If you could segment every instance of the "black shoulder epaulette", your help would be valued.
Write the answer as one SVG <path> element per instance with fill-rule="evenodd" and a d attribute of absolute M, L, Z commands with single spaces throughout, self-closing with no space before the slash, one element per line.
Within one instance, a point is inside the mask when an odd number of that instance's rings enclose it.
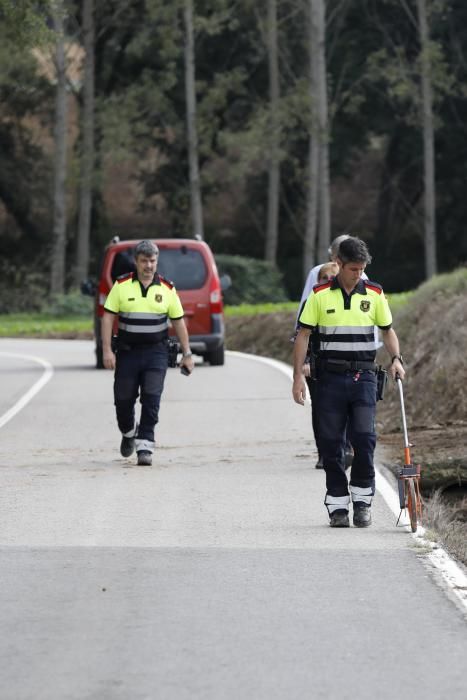
<path fill-rule="evenodd" d="M 379 294 L 381 294 L 383 290 L 382 286 L 379 284 L 375 282 L 368 280 L 363 280 L 365 285 L 365 286 Z"/>
<path fill-rule="evenodd" d="M 119 283 L 121 283 L 131 278 L 131 280 L 134 276 L 134 273 L 132 272 L 128 273 L 125 273 L 119 276 L 116 281 Z"/>

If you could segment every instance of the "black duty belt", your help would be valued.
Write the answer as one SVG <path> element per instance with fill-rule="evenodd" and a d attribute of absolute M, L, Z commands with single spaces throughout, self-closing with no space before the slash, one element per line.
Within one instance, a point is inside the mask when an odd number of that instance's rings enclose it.
<path fill-rule="evenodd" d="M 323 359 L 319 358 L 317 361 L 317 367 L 320 369 L 324 369 L 328 371 L 338 373 L 363 371 L 365 370 L 376 371 L 377 368 L 374 362 L 364 361 L 354 361 L 335 359 Z"/>
<path fill-rule="evenodd" d="M 160 346 L 167 346 L 168 344 L 166 339 L 164 340 L 147 343 L 132 343 L 132 344 L 116 340 L 116 349 L 122 351 L 129 351 L 143 349 L 153 349 L 160 348 Z"/>

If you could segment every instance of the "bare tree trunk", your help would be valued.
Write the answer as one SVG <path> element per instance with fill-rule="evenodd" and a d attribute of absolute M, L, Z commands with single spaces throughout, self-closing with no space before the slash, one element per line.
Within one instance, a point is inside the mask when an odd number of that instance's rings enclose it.
<path fill-rule="evenodd" d="M 425 253 L 425 270 L 427 279 L 436 274 L 437 270 L 436 242 L 435 187 L 434 126 L 433 122 L 431 72 L 428 23 L 427 19 L 426 0 L 417 0 L 418 18 L 421 48 L 422 94 L 423 118 L 424 166 L 424 231 Z"/>
<path fill-rule="evenodd" d="M 313 4 L 314 0 L 310 0 L 309 9 L 309 55 L 311 120 L 309 132 L 309 175 L 307 193 L 306 229 L 305 233 L 303 263 L 303 274 L 305 280 L 309 271 L 316 263 L 316 249 L 318 224 L 319 158 L 319 150 L 316 125 L 317 62 L 316 55 L 317 42 L 316 37 L 316 27 L 313 21 Z"/>
<path fill-rule="evenodd" d="M 84 72 L 83 107 L 82 133 L 81 174 L 77 250 L 77 263 L 75 271 L 75 283 L 77 287 L 88 276 L 89 266 L 89 250 L 93 176 L 94 166 L 94 65 L 94 0 L 83 0 L 83 28 L 85 53 Z"/>
<path fill-rule="evenodd" d="M 318 261 L 327 260 L 331 234 L 330 205 L 329 149 L 327 83 L 326 61 L 325 54 L 326 30 L 326 21 L 325 0 L 312 0 L 312 22 L 315 26 L 316 46 L 314 50 L 316 58 L 316 76 L 317 82 L 316 89 L 319 135 L 319 223 L 318 246 Z"/>
<path fill-rule="evenodd" d="M 303 271 L 304 279 L 306 279 L 309 271 L 316 263 L 316 247 L 318 216 L 318 195 L 319 173 L 319 150 L 316 142 L 316 138 L 310 132 L 309 143 L 309 178 L 307 198 L 306 227 L 306 231 L 304 244 Z"/>
<path fill-rule="evenodd" d="M 311 119 L 309 142 L 309 179 L 307 197 L 307 219 L 304 245 L 303 266 L 304 277 L 317 262 L 327 260 L 331 234 L 330 211 L 328 112 L 325 49 L 325 38 L 326 28 L 324 0 L 309 0 L 309 37 L 310 67 Z"/>
<path fill-rule="evenodd" d="M 191 211 L 194 237 L 204 240 L 203 219 L 198 153 L 198 143 L 196 119 L 195 61 L 193 15 L 193 0 L 185 0 L 185 9 L 184 13 L 186 34 L 185 49 L 185 79 L 188 144 Z"/>
<path fill-rule="evenodd" d="M 57 82 L 56 89 L 55 124 L 54 142 L 55 146 L 53 207 L 53 236 L 51 280 L 51 294 L 63 293 L 65 289 L 65 263 L 66 241 L 66 179 L 67 157 L 67 105 L 66 82 L 66 71 L 63 18 L 64 11 L 62 3 L 58 3 L 53 14 L 54 28 L 57 36 L 55 57 Z"/>
<path fill-rule="evenodd" d="M 280 160 L 279 156 L 280 142 L 280 129 L 279 108 L 280 84 L 278 58 L 277 27 L 277 0 L 268 0 L 268 49 L 270 112 L 270 146 L 268 176 L 268 191 L 267 220 L 265 250 L 265 259 L 274 263 L 276 262 L 278 242 L 279 196 L 280 180 Z"/>

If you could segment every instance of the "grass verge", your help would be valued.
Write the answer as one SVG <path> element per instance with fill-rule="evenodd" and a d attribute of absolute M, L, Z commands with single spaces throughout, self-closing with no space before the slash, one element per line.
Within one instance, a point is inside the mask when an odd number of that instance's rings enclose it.
<path fill-rule="evenodd" d="M 30 337 L 43 338 L 58 337 L 75 338 L 92 337 L 93 329 L 93 324 L 92 317 L 85 317 L 73 315 L 61 317 L 53 316 L 46 314 L 39 314 L 17 313 L 19 314 L 0 315 L 0 337 Z"/>
<path fill-rule="evenodd" d="M 253 316 L 262 314 L 279 313 L 284 312 L 297 311 L 299 302 L 283 302 L 279 303 L 244 304 L 234 306 L 225 306 L 225 317 L 232 317 Z"/>

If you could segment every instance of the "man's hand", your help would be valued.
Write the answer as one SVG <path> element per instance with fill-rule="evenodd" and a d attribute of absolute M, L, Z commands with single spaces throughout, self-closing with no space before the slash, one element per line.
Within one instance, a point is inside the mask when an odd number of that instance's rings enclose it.
<path fill-rule="evenodd" d="M 185 357 L 182 356 L 181 362 L 180 363 L 180 367 L 186 367 L 186 368 L 191 375 L 192 370 L 193 372 L 194 366 L 193 356 Z"/>
<path fill-rule="evenodd" d="M 108 369 L 114 370 L 116 365 L 116 357 L 113 351 L 111 350 L 104 350 L 103 353 L 103 363 L 105 368 Z"/>
<path fill-rule="evenodd" d="M 294 378 L 293 385 L 293 390 L 292 390 L 294 401 L 300 405 L 304 405 L 306 398 L 306 385 L 303 376 L 298 377 Z"/>
<path fill-rule="evenodd" d="M 389 369 L 392 377 L 395 381 L 396 379 L 396 375 L 398 375 L 402 381 L 405 377 L 405 371 L 402 364 L 399 359 L 395 358 Z"/>

